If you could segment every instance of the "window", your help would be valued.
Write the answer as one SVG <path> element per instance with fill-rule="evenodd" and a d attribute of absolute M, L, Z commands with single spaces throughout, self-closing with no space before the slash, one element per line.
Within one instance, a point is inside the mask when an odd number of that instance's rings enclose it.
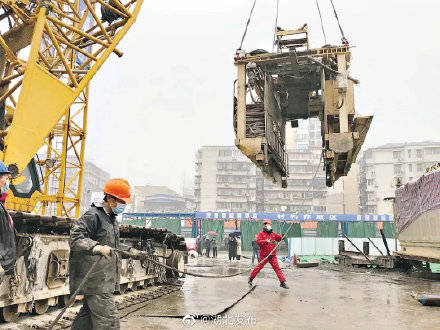
<path fill-rule="evenodd" d="M 408 158 L 411 158 L 411 149 L 409 149 L 407 150 Z"/>
<path fill-rule="evenodd" d="M 417 148 L 416 153 L 417 158 L 422 158 L 423 156 L 423 150 L 422 149 L 418 149 Z"/>
<path fill-rule="evenodd" d="M 394 167 L 394 174 L 397 175 L 401 175 L 402 173 L 402 165 L 398 164 L 395 164 Z"/>
<path fill-rule="evenodd" d="M 420 172 L 424 171 L 424 164 L 422 163 L 418 163 L 417 166 L 417 171 Z"/>
<path fill-rule="evenodd" d="M 440 147 L 429 147 L 431 148 L 426 148 L 425 150 L 426 154 L 431 155 L 436 155 L 440 154 Z"/>
<path fill-rule="evenodd" d="M 374 185 L 375 183 L 375 179 L 367 179 L 367 185 Z"/>
<path fill-rule="evenodd" d="M 223 157 L 232 156 L 232 150 L 219 150 L 218 155 L 219 157 Z"/>
<path fill-rule="evenodd" d="M 412 164 L 408 164 L 408 168 L 409 172 L 412 172 L 413 171 L 413 167 Z"/>
<path fill-rule="evenodd" d="M 413 179 L 413 177 L 409 177 L 409 181 L 412 181 Z"/>
<path fill-rule="evenodd" d="M 401 152 L 399 151 L 393 151 L 393 158 L 396 159 L 400 159 L 401 157 Z"/>
<path fill-rule="evenodd" d="M 326 212 L 326 206 L 313 206 L 313 211 L 322 213 L 325 212 Z"/>

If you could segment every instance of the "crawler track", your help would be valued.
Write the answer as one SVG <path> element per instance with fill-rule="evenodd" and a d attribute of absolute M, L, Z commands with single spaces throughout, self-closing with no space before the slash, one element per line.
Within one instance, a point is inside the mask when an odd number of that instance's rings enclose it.
<path fill-rule="evenodd" d="M 155 286 L 151 286 L 142 290 L 131 292 L 115 296 L 116 303 L 119 311 L 119 315 L 121 319 L 147 305 L 149 301 L 159 298 L 174 292 L 179 291 L 183 282 L 179 281 L 177 283 L 169 285 L 163 284 Z M 20 318 L 18 322 L 14 323 L 8 323 L 0 324 L 0 329 L 16 330 L 17 329 L 23 330 L 28 329 L 47 329 L 56 316 L 61 310 L 61 308 L 57 308 L 43 315 L 37 316 L 31 315 Z M 65 329 L 70 327 L 77 313 L 81 307 L 81 303 L 79 302 L 69 308 L 59 322 L 55 329 Z"/>

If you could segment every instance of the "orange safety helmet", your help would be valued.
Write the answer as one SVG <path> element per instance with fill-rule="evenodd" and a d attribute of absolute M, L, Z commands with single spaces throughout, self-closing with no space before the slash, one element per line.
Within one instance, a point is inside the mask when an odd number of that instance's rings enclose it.
<path fill-rule="evenodd" d="M 117 178 L 115 179 L 110 179 L 105 185 L 104 190 L 103 188 L 104 193 L 115 197 L 126 202 L 127 203 L 131 203 L 133 202 L 131 198 L 130 189 L 130 187 L 129 182 L 121 178 Z"/>
<path fill-rule="evenodd" d="M 263 221 L 263 225 L 268 224 L 272 224 L 272 221 L 270 219 L 266 219 L 264 220 Z"/>

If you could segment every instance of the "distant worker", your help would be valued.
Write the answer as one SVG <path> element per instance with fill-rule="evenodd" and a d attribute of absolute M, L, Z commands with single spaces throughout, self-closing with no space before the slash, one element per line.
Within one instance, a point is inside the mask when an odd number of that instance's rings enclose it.
<path fill-rule="evenodd" d="M 14 268 L 16 256 L 16 236 L 13 222 L 9 214 L 4 205 L 5 200 L 7 196 L 7 192 L 9 189 L 9 180 L 11 173 L 3 162 L 0 161 L 0 237 L 0 283 L 2 282 L 4 275 L 14 275 Z"/>
<path fill-rule="evenodd" d="M 202 254 L 202 241 L 200 237 L 197 237 L 196 239 L 197 249 L 198 255 L 201 256 Z"/>
<path fill-rule="evenodd" d="M 237 243 L 235 237 L 230 236 L 228 242 L 228 253 L 229 261 L 234 260 L 236 257 L 236 253 Z"/>
<path fill-rule="evenodd" d="M 253 280 L 263 267 L 269 262 L 277 275 L 280 282 L 280 286 L 283 288 L 288 289 L 288 287 L 285 281 L 285 278 L 281 269 L 278 264 L 276 253 L 276 243 L 284 239 L 278 234 L 272 232 L 272 224 L 271 220 L 263 220 L 263 229 L 257 236 L 256 241 L 260 249 L 259 262 L 252 272 L 247 282 L 251 285 Z"/>
<path fill-rule="evenodd" d="M 211 243 L 211 239 L 208 237 L 207 236 L 206 243 L 206 255 L 209 259 L 210 257 Z"/>
<path fill-rule="evenodd" d="M 93 270 L 79 293 L 84 296 L 83 305 L 73 322 L 72 329 L 120 329 L 119 318 L 114 298 L 113 293 L 119 290 L 121 256 L 114 249 L 125 251 L 124 256 L 139 257 L 142 252 L 119 243 L 119 229 L 116 217 L 124 211 L 126 204 L 132 202 L 129 183 L 123 179 L 110 179 L 104 187 L 104 198 L 102 203 L 94 203 L 91 207 L 83 216 L 73 223 L 70 233 L 70 246 L 71 250 L 70 261 L 70 292 L 73 293 L 96 260 L 100 259 L 94 270 Z"/>
<path fill-rule="evenodd" d="M 241 240 L 240 236 L 237 236 L 236 239 L 236 259 L 239 260 L 241 259 Z"/>
<path fill-rule="evenodd" d="M 217 258 L 217 239 L 215 238 L 214 237 L 211 244 L 212 248 L 213 258 Z"/>
<path fill-rule="evenodd" d="M 255 257 L 256 258 L 258 262 L 259 256 L 259 247 L 256 241 L 257 237 L 257 235 L 256 234 L 254 240 L 252 240 L 252 264 L 254 264 Z"/>

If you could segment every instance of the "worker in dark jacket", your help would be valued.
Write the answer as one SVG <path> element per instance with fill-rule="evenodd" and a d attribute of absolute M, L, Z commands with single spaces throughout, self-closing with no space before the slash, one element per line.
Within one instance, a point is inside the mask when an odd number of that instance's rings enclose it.
<path fill-rule="evenodd" d="M 257 235 L 255 235 L 255 239 L 253 240 L 252 241 L 252 256 L 251 261 L 252 259 L 252 264 L 254 264 L 255 257 L 258 261 L 259 257 L 259 247 L 256 241 L 257 239 Z"/>
<path fill-rule="evenodd" d="M 252 271 L 250 276 L 248 282 L 251 286 L 253 280 L 266 263 L 269 262 L 274 270 L 280 282 L 280 286 L 283 288 L 288 289 L 288 287 L 285 282 L 285 278 L 281 269 L 278 264 L 276 253 L 276 242 L 282 241 L 283 237 L 276 233 L 272 232 L 272 224 L 271 220 L 263 220 L 263 230 L 256 236 L 256 241 L 259 246 L 260 250 L 259 258 L 259 262 L 256 267 Z"/>
<path fill-rule="evenodd" d="M 16 239 L 13 221 L 12 220 L 4 205 L 4 201 L 7 195 L 6 193 L 9 189 L 9 178 L 11 173 L 3 162 L 0 161 L 0 232 L 0 283 L 1 283 L 5 274 L 13 275 L 16 256 Z"/>
<path fill-rule="evenodd" d="M 130 195 L 130 187 L 127 181 L 120 179 L 111 179 L 106 184 L 104 190 L 104 201 L 100 203 L 95 203 L 81 218 L 74 222 L 70 234 L 70 246 L 71 250 L 70 261 L 70 292 L 72 293 L 78 288 L 79 284 L 96 260 L 100 260 L 78 293 L 84 295 L 83 304 L 72 325 L 72 329 L 119 329 L 119 318 L 113 295 L 114 291 L 118 291 L 121 265 L 121 257 L 115 249 L 125 251 L 126 256 L 139 256 L 142 252 L 119 243 L 119 229 L 116 216 L 124 211 L 126 204 L 132 202 Z"/>

